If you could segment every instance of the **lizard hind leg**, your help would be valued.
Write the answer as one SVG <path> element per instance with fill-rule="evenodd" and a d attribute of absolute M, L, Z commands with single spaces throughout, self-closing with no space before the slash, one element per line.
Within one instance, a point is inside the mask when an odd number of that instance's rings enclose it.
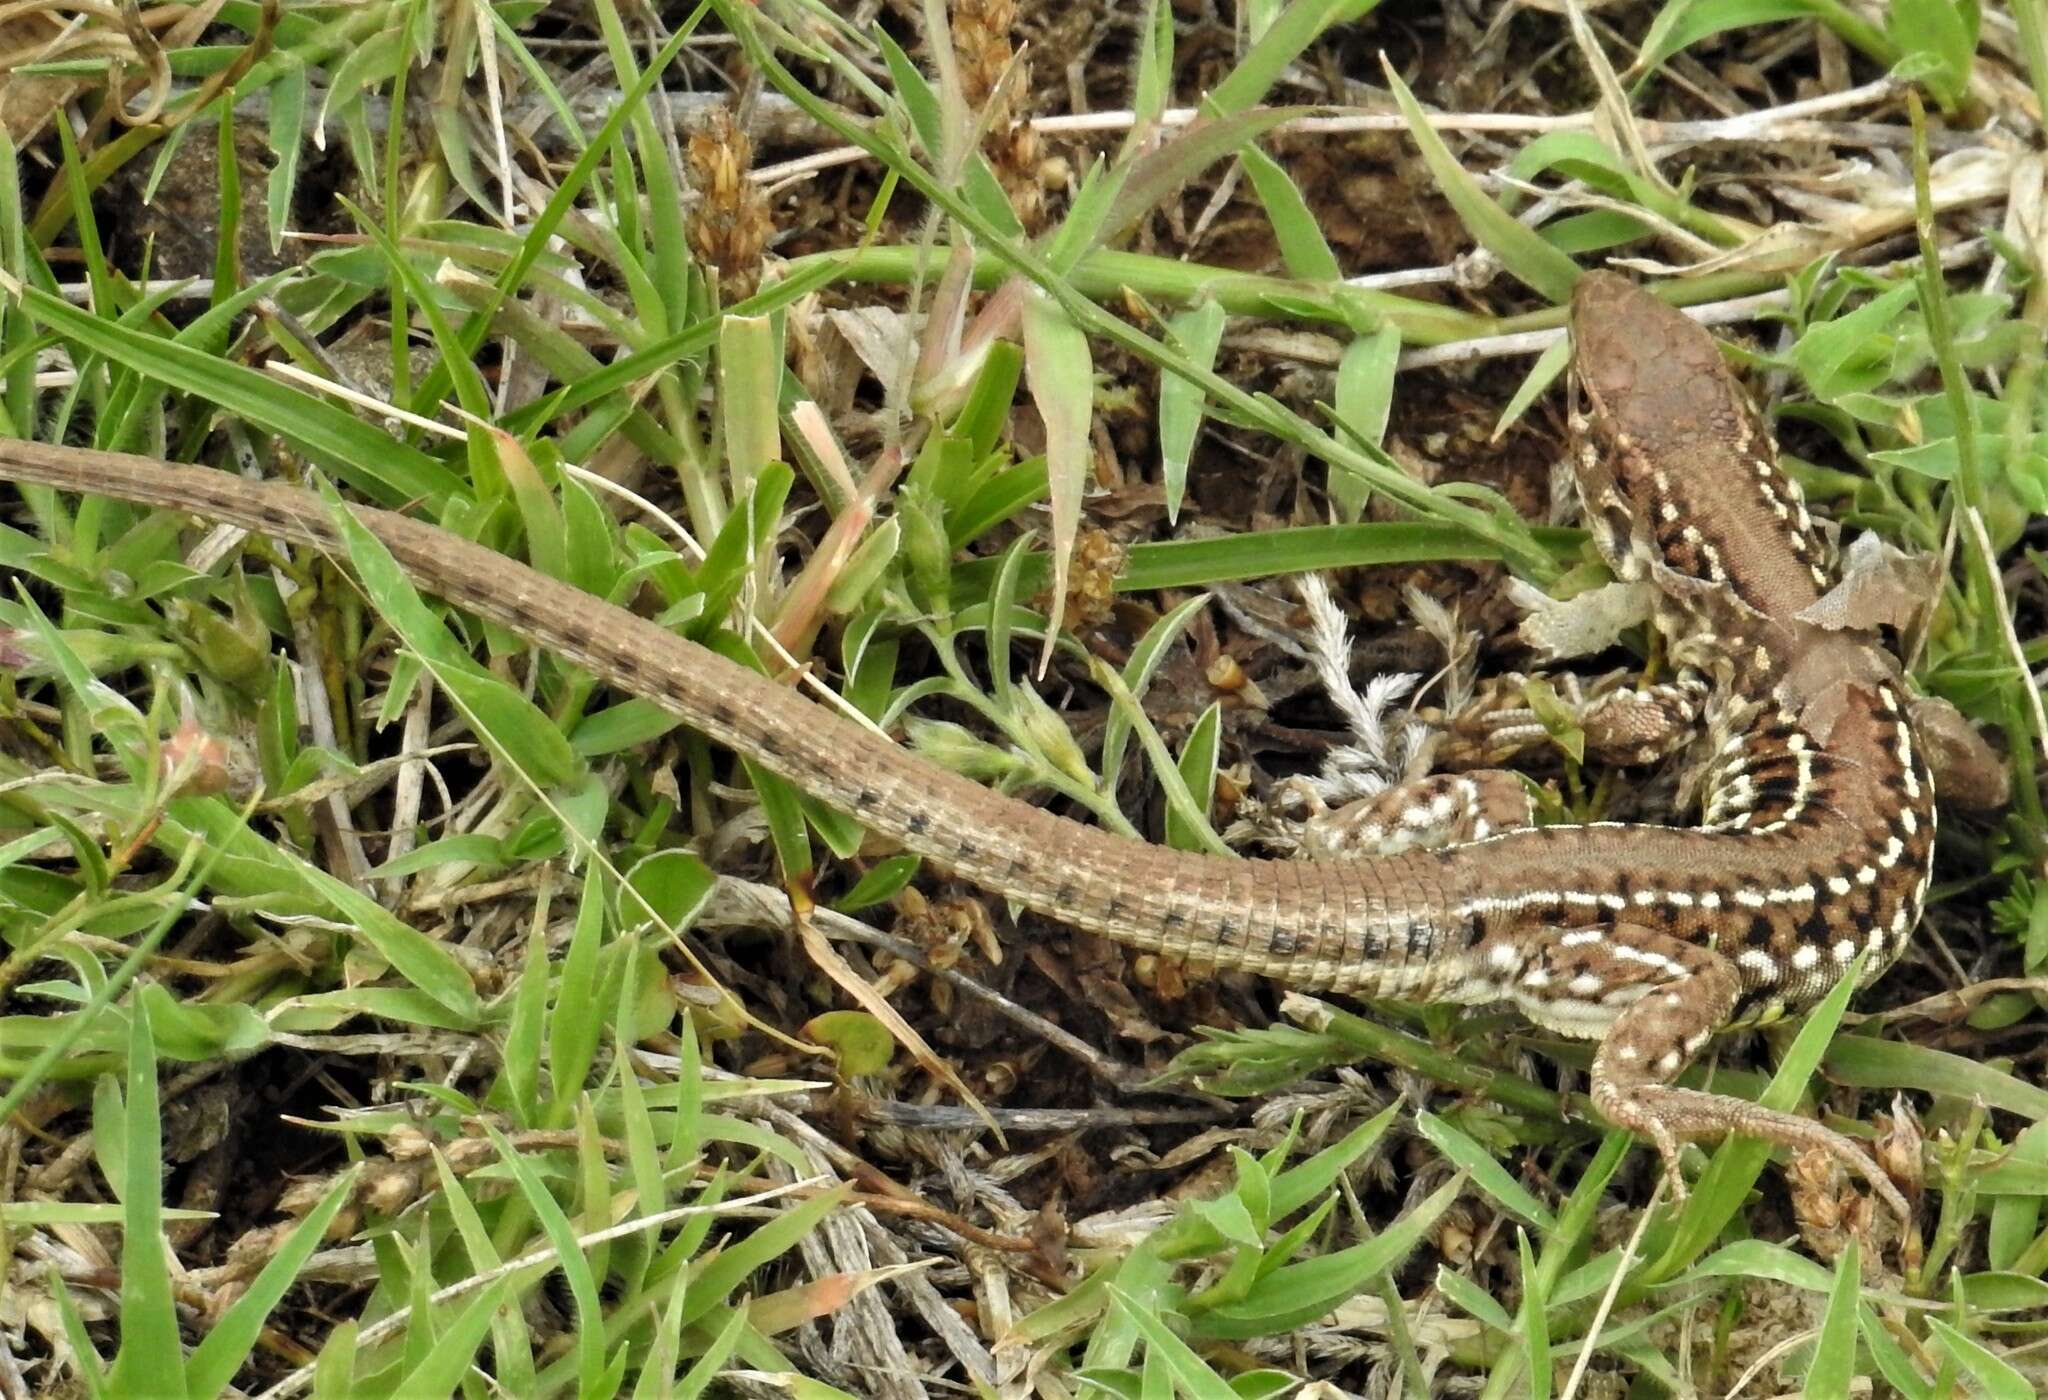
<path fill-rule="evenodd" d="M 1527 781 L 1505 769 L 1416 778 L 1311 818 L 1300 834 L 1304 854 L 1319 859 L 1394 855 L 1408 850 L 1435 849 L 1533 825 L 1534 804 Z"/>
<path fill-rule="evenodd" d="M 1903 1222 L 1910 1209 L 1893 1183 L 1854 1140 L 1815 1121 L 1727 1095 L 1679 1087 L 1673 1082 L 1716 1032 L 1728 1024 L 1741 993 L 1741 977 L 1733 962 L 1708 948 L 1656 930 L 1626 923 L 1589 928 L 1547 930 L 1528 950 L 1511 995 L 1535 1021 L 1561 1032 L 1600 1040 L 1591 1075 L 1592 1102 L 1606 1119 L 1647 1139 L 1657 1148 L 1676 1199 L 1686 1195 L 1679 1171 L 1679 1148 L 1684 1142 L 1735 1133 L 1799 1151 L 1820 1150 L 1864 1178 Z"/>
<path fill-rule="evenodd" d="M 1443 739 L 1435 753 L 1436 762 L 1444 768 L 1463 769 L 1501 764 L 1531 750 L 1549 747 L 1553 738 L 1544 718 L 1530 703 L 1528 685 L 1539 678 L 1551 686 L 1560 709 L 1582 731 L 1586 755 L 1624 766 L 1654 763 L 1677 753 L 1699 735 L 1710 687 L 1699 672 L 1687 671 L 1669 681 L 1647 685 L 1635 684 L 1631 673 L 1617 671 L 1587 682 L 1567 672 L 1537 677 L 1513 673 L 1488 679 L 1466 705 L 1442 718 Z"/>

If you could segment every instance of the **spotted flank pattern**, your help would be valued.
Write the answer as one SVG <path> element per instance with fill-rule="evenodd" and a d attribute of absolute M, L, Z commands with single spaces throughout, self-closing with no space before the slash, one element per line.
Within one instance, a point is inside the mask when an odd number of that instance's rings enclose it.
<path fill-rule="evenodd" d="M 1742 433 L 1733 449 L 1751 468 L 1761 500 L 1783 528 L 1783 543 L 1806 566 L 1815 586 L 1823 590 L 1831 586 L 1833 562 L 1809 512 L 1799 483 L 1782 470 L 1767 436 L 1755 425 L 1753 412 L 1745 417 Z"/>
<path fill-rule="evenodd" d="M 1729 747 L 1705 825 L 1693 832 L 1615 824 L 1544 828 L 1507 834 L 1454 851 L 1478 891 L 1456 906 L 1468 925 L 1478 1000 L 1511 999 L 1557 1030 L 1595 1037 L 1650 988 L 1688 975 L 1669 953 L 1643 955 L 1648 934 L 1727 960 L 1738 992 L 1724 1025 L 1757 1024 L 1806 1007 L 1824 995 L 1858 954 L 1869 953 L 1866 981 L 1880 973 L 1904 951 L 1924 905 L 1935 832 L 1932 786 L 1897 690 L 1886 684 L 1872 692 L 1872 750 L 1857 764 L 1822 750 L 1782 714 Z M 1551 961 L 1511 961 L 1560 929 L 1558 948 L 1576 961 L 1570 978 Z M 1866 819 L 1862 788 L 1874 779 L 1903 800 Z M 1602 869 L 1611 860 L 1612 872 L 1574 888 L 1554 879 L 1558 871 Z M 1547 996 L 1558 1005 L 1540 1016 L 1535 1005 Z M 1502 888 L 1520 876 L 1527 886 Z"/>

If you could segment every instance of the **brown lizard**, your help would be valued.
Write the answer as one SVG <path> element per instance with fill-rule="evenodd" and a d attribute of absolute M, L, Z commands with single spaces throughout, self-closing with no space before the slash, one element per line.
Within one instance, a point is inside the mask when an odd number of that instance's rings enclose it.
<path fill-rule="evenodd" d="M 1825 630 L 1797 617 L 1829 586 L 1828 560 L 1796 487 L 1775 465 L 1773 443 L 1706 332 L 1615 274 L 1584 277 L 1573 300 L 1576 467 L 1596 542 L 1618 576 L 1655 586 L 1658 624 L 1676 660 L 1710 682 L 1706 819 L 1697 829 L 1607 823 L 1494 830 L 1452 844 L 1349 859 L 1265 860 L 1182 853 L 1090 827 L 981 787 L 651 622 L 442 530 L 383 510 L 355 511 L 420 585 L 638 695 L 948 871 L 1064 923 L 1183 963 L 1192 974 L 1241 968 L 1299 988 L 1459 1004 L 1511 1001 L 1542 1027 L 1599 1042 L 1590 1085 L 1599 1111 L 1658 1146 L 1675 1189 L 1680 1142 L 1735 1131 L 1798 1149 L 1820 1148 L 1863 1173 L 1902 1216 L 1905 1202 L 1852 1140 L 1808 1119 L 1672 1083 L 1715 1032 L 1807 1008 L 1863 953 L 1867 981 L 1897 959 L 1921 915 L 1935 833 L 1932 783 L 1898 664 L 1870 633 Z M 0 477 L 190 512 L 333 552 L 340 540 L 322 501 L 301 489 L 141 457 L 0 441 Z M 1378 804 L 1424 836 L 1488 785 L 1460 777 Z"/>

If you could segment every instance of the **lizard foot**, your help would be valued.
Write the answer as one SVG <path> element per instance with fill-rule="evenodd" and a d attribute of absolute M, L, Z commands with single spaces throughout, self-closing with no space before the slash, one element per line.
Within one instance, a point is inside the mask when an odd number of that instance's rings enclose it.
<path fill-rule="evenodd" d="M 1597 1108 L 1612 1122 L 1649 1138 L 1659 1151 L 1674 1199 L 1682 1201 L 1686 1194 L 1679 1168 L 1678 1152 L 1681 1142 L 1733 1134 L 1755 1138 L 1799 1152 L 1817 1151 L 1831 1157 L 1865 1182 L 1903 1224 L 1911 1220 L 1911 1209 L 1902 1193 L 1865 1149 L 1852 1138 L 1811 1119 L 1773 1110 L 1738 1098 L 1664 1085 L 1605 1086 L 1596 1079 L 1593 1094 Z"/>

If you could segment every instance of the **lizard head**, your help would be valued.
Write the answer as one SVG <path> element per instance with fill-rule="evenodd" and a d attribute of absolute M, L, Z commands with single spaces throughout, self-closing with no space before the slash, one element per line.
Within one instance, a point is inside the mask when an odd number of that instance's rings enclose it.
<path fill-rule="evenodd" d="M 1749 608 L 1768 617 L 1787 618 L 1813 602 L 1828 583 L 1823 548 L 1794 483 L 1779 469 L 1770 437 L 1709 334 L 1680 313 L 1616 273 L 1586 273 L 1575 286 L 1570 312 L 1573 358 L 1575 461 L 1582 496 L 1609 561 L 1626 577 L 1663 574 L 1731 590 Z"/>

